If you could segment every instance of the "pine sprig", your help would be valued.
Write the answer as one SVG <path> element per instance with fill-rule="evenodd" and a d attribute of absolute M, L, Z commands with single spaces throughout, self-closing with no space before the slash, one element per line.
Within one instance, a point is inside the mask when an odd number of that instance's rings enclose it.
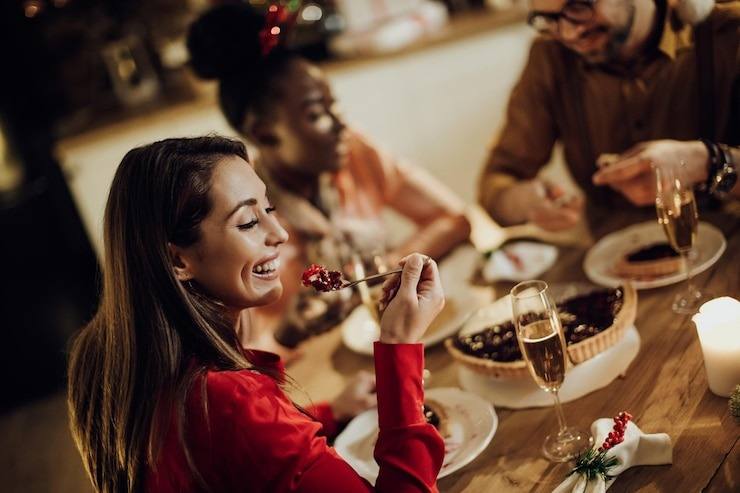
<path fill-rule="evenodd" d="M 609 474 L 609 470 L 619 464 L 619 459 L 613 456 L 607 457 L 608 450 L 604 450 L 600 452 L 592 448 L 577 457 L 576 461 L 576 465 L 568 474 L 568 476 L 575 474 L 584 475 L 588 481 L 601 477 L 605 482 L 615 477 Z"/>
<path fill-rule="evenodd" d="M 736 385 L 734 390 L 731 395 L 728 403 L 731 414 L 736 418 L 740 419 L 740 385 Z"/>

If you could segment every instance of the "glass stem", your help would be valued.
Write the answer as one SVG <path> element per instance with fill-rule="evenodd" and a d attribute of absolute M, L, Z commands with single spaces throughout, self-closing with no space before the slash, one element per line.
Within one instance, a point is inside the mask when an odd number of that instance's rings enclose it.
<path fill-rule="evenodd" d="M 567 426 L 557 390 L 551 392 L 555 402 L 555 409 L 558 421 L 559 430 L 559 434 L 563 434 L 566 430 Z"/>
<path fill-rule="evenodd" d="M 691 291 L 693 287 L 692 284 L 692 272 L 690 258 L 690 250 L 682 250 L 681 253 L 685 275 L 685 279 L 687 286 L 687 290 Z"/>

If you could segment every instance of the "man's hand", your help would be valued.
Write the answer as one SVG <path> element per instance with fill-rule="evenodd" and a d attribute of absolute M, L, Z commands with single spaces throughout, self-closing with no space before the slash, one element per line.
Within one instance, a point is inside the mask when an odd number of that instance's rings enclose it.
<path fill-rule="evenodd" d="M 707 177 L 708 153 L 703 143 L 699 141 L 687 141 L 659 140 L 640 143 L 621 155 L 610 164 L 602 168 L 593 175 L 593 182 L 597 185 L 607 185 L 621 193 L 633 204 L 639 206 L 652 205 L 655 201 L 656 186 L 654 168 L 658 167 L 662 169 L 681 168 L 681 173 L 689 183 L 696 184 L 704 182 Z"/>
<path fill-rule="evenodd" d="M 531 191 L 530 206 L 527 216 L 529 221 L 548 231 L 557 231 L 569 229 L 578 224 L 583 214 L 584 203 L 582 197 L 574 195 L 568 195 L 560 186 L 550 183 L 539 181 L 533 181 Z"/>

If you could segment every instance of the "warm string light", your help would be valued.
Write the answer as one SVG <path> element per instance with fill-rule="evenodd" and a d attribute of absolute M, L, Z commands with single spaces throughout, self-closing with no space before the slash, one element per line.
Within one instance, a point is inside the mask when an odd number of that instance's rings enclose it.
<path fill-rule="evenodd" d="M 268 8 L 265 19 L 265 24 L 259 35 L 259 39 L 262 55 L 267 56 L 278 46 L 289 29 L 295 23 L 301 2 L 298 0 L 292 0 L 286 3 L 276 4 L 271 4 Z"/>
<path fill-rule="evenodd" d="M 50 3 L 53 7 L 61 9 L 69 3 L 69 0 L 48 0 L 45 2 L 41 0 L 25 0 L 22 5 L 23 13 L 26 18 L 32 19 L 37 17 L 44 12 L 47 3 Z"/>

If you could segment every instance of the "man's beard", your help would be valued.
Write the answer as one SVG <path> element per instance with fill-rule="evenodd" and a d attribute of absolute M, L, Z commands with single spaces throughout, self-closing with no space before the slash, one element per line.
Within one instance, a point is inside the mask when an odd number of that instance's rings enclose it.
<path fill-rule="evenodd" d="M 584 54 L 582 55 L 587 63 L 595 65 L 608 63 L 619 59 L 620 53 L 628 40 L 633 28 L 635 19 L 635 6 L 633 1 L 628 6 L 629 10 L 627 19 L 624 24 L 609 31 L 609 36 L 606 45 L 602 51 Z"/>

